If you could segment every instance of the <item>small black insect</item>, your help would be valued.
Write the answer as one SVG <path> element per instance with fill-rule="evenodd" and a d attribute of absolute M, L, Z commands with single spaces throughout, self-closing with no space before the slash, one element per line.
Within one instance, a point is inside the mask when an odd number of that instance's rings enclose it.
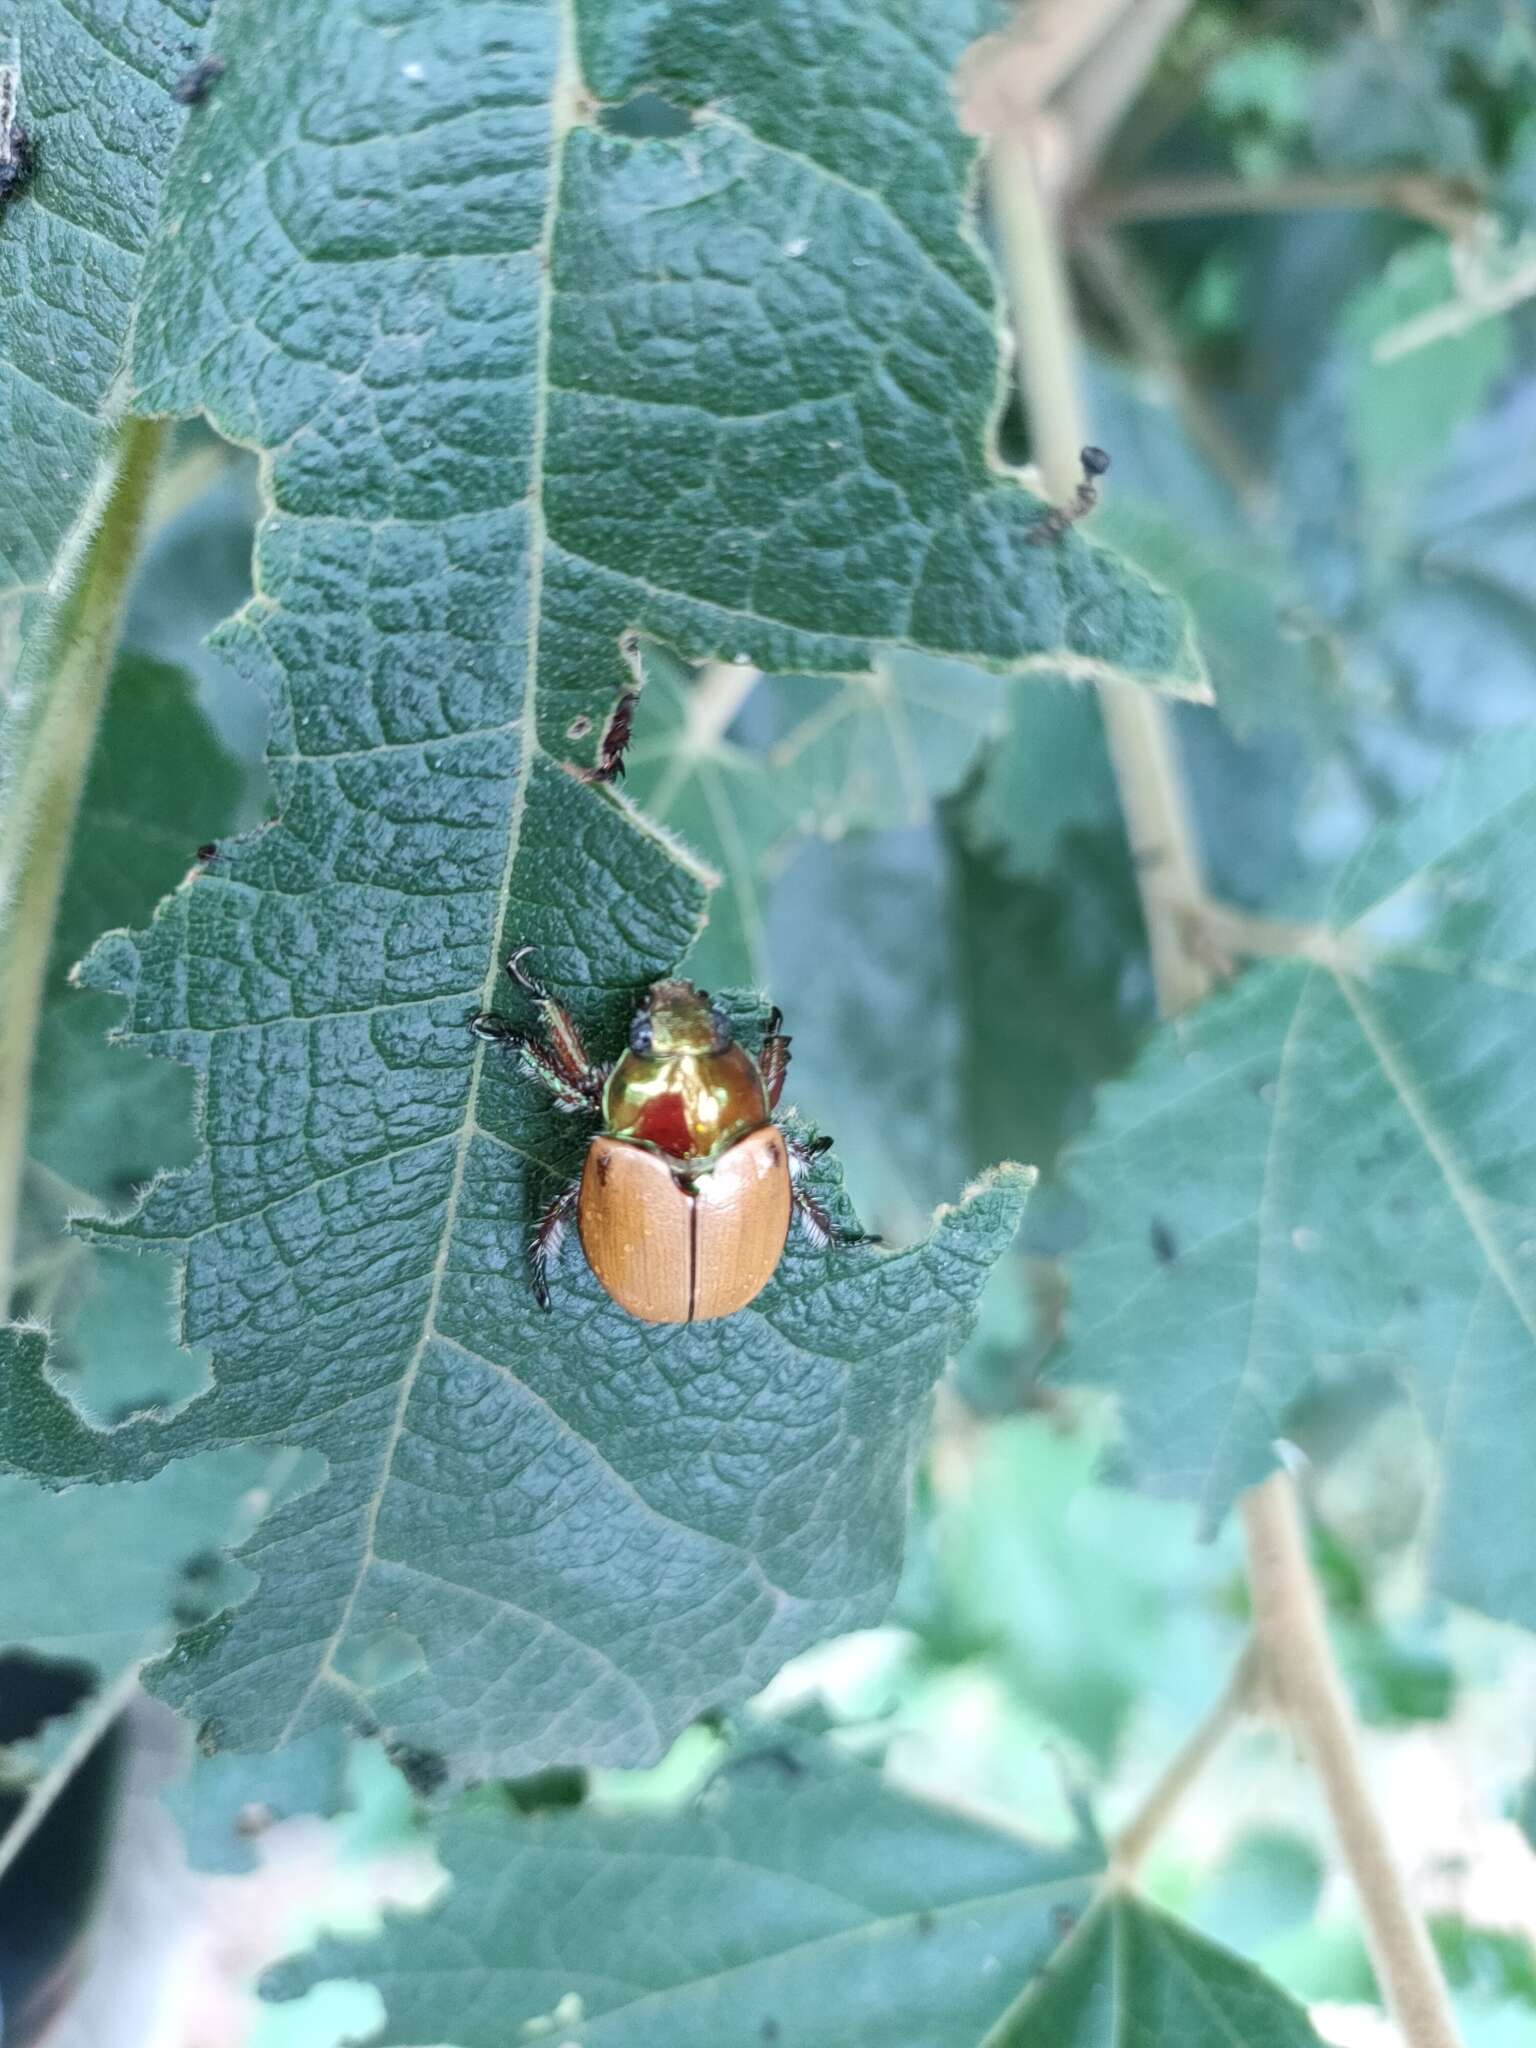
<path fill-rule="evenodd" d="M 226 70 L 226 61 L 216 56 L 207 56 L 190 68 L 170 88 L 171 98 L 184 105 L 193 106 L 203 102 L 212 87 Z"/>
<path fill-rule="evenodd" d="M 1178 1255 L 1177 1243 L 1169 1227 L 1160 1218 L 1154 1217 L 1150 1220 L 1149 1233 L 1151 1248 L 1159 1263 L 1166 1265 L 1174 1262 Z"/>
<path fill-rule="evenodd" d="M 217 856 L 218 850 L 217 842 L 210 841 L 199 845 L 196 851 L 196 858 L 199 863 L 206 864 L 212 861 Z"/>
<path fill-rule="evenodd" d="M 1059 539 L 1068 529 L 1093 509 L 1098 501 L 1098 480 L 1110 469 L 1110 457 L 1106 451 L 1096 446 L 1087 446 L 1080 451 L 1080 459 L 1083 475 L 1073 499 L 1069 505 L 1052 509 L 1027 536 L 1031 544 L 1039 545 Z"/>

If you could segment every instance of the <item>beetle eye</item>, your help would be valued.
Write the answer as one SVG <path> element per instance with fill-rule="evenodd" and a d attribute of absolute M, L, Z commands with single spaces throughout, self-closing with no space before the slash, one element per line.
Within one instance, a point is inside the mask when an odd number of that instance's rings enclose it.
<path fill-rule="evenodd" d="M 725 1051 L 733 1042 L 733 1033 L 730 1021 L 724 1010 L 718 1004 L 712 1005 L 710 1013 L 714 1036 L 712 1051 L 718 1053 Z"/>
<path fill-rule="evenodd" d="M 639 1011 L 632 1020 L 629 1033 L 630 1048 L 636 1054 L 643 1057 L 651 1055 L 654 1048 L 653 1021 L 645 1011 Z"/>

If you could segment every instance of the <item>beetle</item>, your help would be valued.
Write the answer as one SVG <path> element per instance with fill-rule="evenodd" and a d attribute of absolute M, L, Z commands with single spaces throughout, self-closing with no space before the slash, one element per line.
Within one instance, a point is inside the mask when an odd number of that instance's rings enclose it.
<path fill-rule="evenodd" d="M 556 1195 L 533 1230 L 530 1248 L 531 1286 L 541 1308 L 550 1309 L 550 1268 L 573 1221 L 589 1264 L 608 1295 L 636 1319 L 658 1325 L 729 1317 L 755 1299 L 779 1267 L 795 1217 L 816 1245 L 871 1243 L 874 1239 L 838 1228 L 802 1180 L 813 1158 L 831 1146 L 830 1137 L 804 1142 L 773 1118 L 788 1074 L 789 1044 L 778 1008 L 770 1012 L 757 1056 L 738 1043 L 723 1009 L 685 979 L 658 980 L 639 999 L 622 1056 L 608 1066 L 592 1062 L 570 1013 L 525 969 L 532 947 L 523 946 L 505 963 L 508 975 L 537 1008 L 541 1033 L 522 1031 L 497 1012 L 481 1011 L 469 1020 L 476 1037 L 511 1050 L 564 1111 L 598 1116 L 580 1177 Z"/>

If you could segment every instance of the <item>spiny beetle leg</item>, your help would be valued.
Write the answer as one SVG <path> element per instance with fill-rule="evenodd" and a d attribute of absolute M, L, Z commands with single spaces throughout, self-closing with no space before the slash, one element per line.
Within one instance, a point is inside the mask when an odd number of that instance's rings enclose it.
<path fill-rule="evenodd" d="M 775 1006 L 769 1014 L 759 1053 L 759 1064 L 770 1108 L 778 1106 L 785 1085 L 790 1059 L 791 1038 L 782 1033 L 783 1013 Z"/>
<path fill-rule="evenodd" d="M 524 1053 L 532 1069 L 548 1082 L 563 1107 L 599 1106 L 608 1070 L 592 1063 L 578 1029 L 567 1009 L 544 988 L 522 964 L 535 950 L 530 944 L 517 948 L 504 964 L 506 973 L 537 1007 L 546 1042 L 542 1045 L 530 1039 L 524 1039 Z"/>
<path fill-rule="evenodd" d="M 625 776 L 625 756 L 632 734 L 634 709 L 639 696 L 639 689 L 630 688 L 621 693 L 607 722 L 600 740 L 596 765 L 576 771 L 579 779 L 592 784 L 611 784 Z"/>
<path fill-rule="evenodd" d="M 569 1113 L 592 1110 L 596 1097 L 601 1095 L 602 1078 L 593 1069 L 590 1087 L 585 1076 L 580 1080 L 573 1080 L 551 1048 L 532 1038 L 523 1038 L 518 1048 L 523 1068 L 544 1084 L 558 1108 Z"/>
<path fill-rule="evenodd" d="M 794 1209 L 813 1244 L 819 1249 L 835 1246 L 841 1248 L 883 1243 L 876 1234 L 840 1229 L 820 1202 L 802 1185 L 797 1184 L 792 1192 Z"/>
<path fill-rule="evenodd" d="M 576 1180 L 563 1189 L 549 1204 L 531 1234 L 529 1254 L 531 1286 L 536 1302 L 547 1313 L 551 1307 L 549 1268 L 558 1254 L 567 1230 L 576 1216 L 581 1183 Z"/>
<path fill-rule="evenodd" d="M 513 1048 L 520 1046 L 524 1036 L 508 1020 L 493 1012 L 482 1011 L 474 1014 L 468 1019 L 468 1028 L 477 1039 Z"/>
<path fill-rule="evenodd" d="M 808 1142 L 785 1134 L 786 1148 L 790 1164 L 794 1210 L 812 1241 L 819 1249 L 834 1245 L 841 1247 L 883 1243 L 877 1234 L 839 1229 L 823 1206 L 803 1183 L 812 1161 L 832 1147 L 833 1139 L 826 1134 Z"/>

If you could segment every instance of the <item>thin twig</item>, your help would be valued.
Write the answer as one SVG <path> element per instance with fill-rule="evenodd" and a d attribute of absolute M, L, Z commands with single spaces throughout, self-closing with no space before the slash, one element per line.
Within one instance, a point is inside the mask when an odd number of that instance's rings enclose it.
<path fill-rule="evenodd" d="M 1069 292 L 1051 228 L 1051 216 L 1030 132 L 996 139 L 989 160 L 991 198 L 998 225 L 1005 279 L 1016 325 L 1016 366 L 1029 425 L 1035 462 L 1047 496 L 1058 506 L 1070 503 L 1082 478 L 1081 451 L 1088 438 L 1076 372 L 1076 344 Z"/>
<path fill-rule="evenodd" d="M 1134 1880 L 1150 1847 L 1167 1824 L 1186 1793 L 1201 1774 L 1253 1700 L 1261 1662 L 1256 1641 L 1248 1639 L 1218 1697 L 1171 1760 L 1110 1847 L 1111 1880 L 1124 1884 Z"/>
<path fill-rule="evenodd" d="M 1391 172 L 1346 178 L 1328 174 L 1300 175 L 1264 182 L 1227 177 L 1150 179 L 1133 185 L 1087 190 L 1072 203 L 1072 217 L 1075 224 L 1106 227 L 1136 222 L 1269 213 L 1332 210 L 1398 212 L 1453 234 L 1465 233 L 1480 217 L 1479 197 L 1470 183 L 1421 173 Z"/>
<path fill-rule="evenodd" d="M 1461 2048 L 1447 1990 L 1423 1920 L 1411 1906 L 1406 1883 L 1367 1785 L 1355 1719 L 1329 1644 L 1323 1607 L 1310 1566 L 1294 1483 L 1281 1471 L 1246 1495 L 1242 1507 L 1257 1636 L 1263 1650 L 1265 1678 L 1306 1750 L 1325 1793 L 1340 1847 L 1359 1896 L 1367 1940 L 1384 2001 L 1408 2048 Z"/>
<path fill-rule="evenodd" d="M 1081 183 L 1093 170 L 1130 105 L 1139 97 L 1167 40 L 1191 8 L 1192 0 L 1138 0 L 1137 6 L 1120 21 L 1064 83 L 1055 101 L 1069 134 L 1073 183 Z"/>

